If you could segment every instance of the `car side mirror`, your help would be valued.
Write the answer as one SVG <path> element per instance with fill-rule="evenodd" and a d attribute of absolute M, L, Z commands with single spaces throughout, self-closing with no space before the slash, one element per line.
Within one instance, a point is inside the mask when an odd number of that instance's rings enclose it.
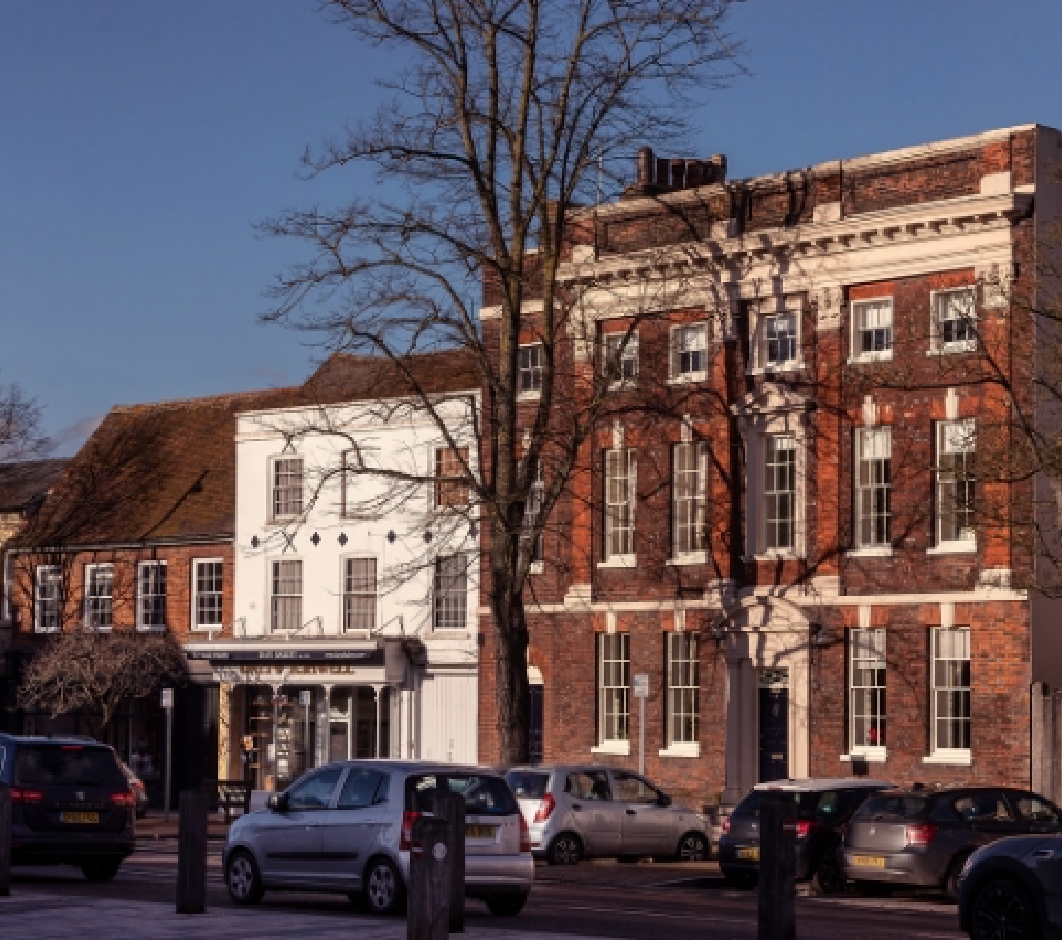
<path fill-rule="evenodd" d="M 658 803 L 661 807 L 668 807 L 672 804 L 672 800 L 670 796 L 661 792 Z"/>
<path fill-rule="evenodd" d="M 285 813 L 288 808 L 288 794 L 283 792 L 278 794 L 274 794 L 269 797 L 267 804 L 269 809 L 274 812 L 281 813 Z"/>

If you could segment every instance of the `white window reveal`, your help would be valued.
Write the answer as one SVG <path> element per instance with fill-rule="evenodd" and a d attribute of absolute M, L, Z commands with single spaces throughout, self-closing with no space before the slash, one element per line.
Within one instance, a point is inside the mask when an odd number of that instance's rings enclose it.
<path fill-rule="evenodd" d="M 604 747 L 622 742 L 629 747 L 629 697 L 630 673 L 629 633 L 597 633 L 598 651 L 598 745 Z"/>
<path fill-rule="evenodd" d="M 705 446 L 700 442 L 684 442 L 673 447 L 672 516 L 673 558 L 705 551 L 706 547 L 705 465 L 706 461 Z"/>
<path fill-rule="evenodd" d="M 937 520 L 937 546 L 945 548 L 952 546 L 973 549 L 976 545 L 975 510 L 975 474 L 976 428 L 974 419 L 937 422 L 936 510 Z"/>
<path fill-rule="evenodd" d="M 694 632 L 672 632 L 667 634 L 667 744 L 669 748 L 684 744 L 693 744 L 698 741 L 699 723 L 699 679 L 698 634 Z"/>
<path fill-rule="evenodd" d="M 855 529 L 857 549 L 891 548 L 891 427 L 875 427 L 856 430 L 856 458 Z"/>
<path fill-rule="evenodd" d="M 166 562 L 162 560 L 140 562 L 138 566 L 137 626 L 143 629 L 157 629 L 166 628 L 167 571 Z"/>
<path fill-rule="evenodd" d="M 303 625 L 302 603 L 303 599 L 303 564 L 301 560 L 278 560 L 272 562 L 271 593 L 271 627 L 274 632 L 298 631 Z"/>
<path fill-rule="evenodd" d="M 610 390 L 637 385 L 639 359 L 638 338 L 637 332 L 629 335 L 625 331 L 604 334 L 604 366 Z"/>
<path fill-rule="evenodd" d="M 764 548 L 770 552 L 789 552 L 796 550 L 796 501 L 797 497 L 796 438 L 789 434 L 768 434 L 764 440 Z"/>
<path fill-rule="evenodd" d="M 434 629 L 439 630 L 458 629 L 463 630 L 467 628 L 467 556 L 463 552 L 436 558 L 435 567 L 434 602 Z"/>
<path fill-rule="evenodd" d="M 84 608 L 85 612 L 85 626 L 90 629 L 110 629 L 113 624 L 113 566 L 109 564 L 94 564 L 85 566 Z"/>
<path fill-rule="evenodd" d="M 671 353 L 670 357 L 671 363 L 670 371 L 672 381 L 702 381 L 706 375 L 706 324 L 692 324 L 672 328 L 670 335 Z"/>
<path fill-rule="evenodd" d="M 796 313 L 786 312 L 763 316 L 764 342 L 763 361 L 766 368 L 779 368 L 796 363 L 798 356 L 798 318 Z"/>
<path fill-rule="evenodd" d="M 931 706 L 932 738 L 931 745 L 934 757 L 968 757 L 970 748 L 971 714 L 970 629 L 966 628 L 937 628 L 932 631 L 932 699 Z"/>
<path fill-rule="evenodd" d="M 543 359 L 543 347 L 541 343 L 520 346 L 518 352 L 518 391 L 520 395 L 534 396 L 540 393 L 542 385 Z"/>
<path fill-rule="evenodd" d="M 194 559 L 193 564 L 193 627 L 197 629 L 213 629 L 221 626 L 223 622 L 223 561 L 219 559 Z"/>
<path fill-rule="evenodd" d="M 346 632 L 357 631 L 372 632 L 376 625 L 377 591 L 377 559 L 373 557 L 359 557 L 345 559 L 344 584 L 344 628 Z"/>
<path fill-rule="evenodd" d="M 277 519 L 295 518 L 302 513 L 304 502 L 304 463 L 302 457 L 286 457 L 273 460 L 272 499 L 272 518 Z"/>
<path fill-rule="evenodd" d="M 634 524 L 636 481 L 636 457 L 634 448 L 619 448 L 605 451 L 605 518 L 604 522 L 605 550 L 605 560 L 633 557 L 635 552 L 634 543 Z"/>
<path fill-rule="evenodd" d="M 61 566 L 37 566 L 36 571 L 35 598 L 35 632 L 48 633 L 61 631 L 62 625 L 64 592 L 63 587 L 63 570 Z"/>
<path fill-rule="evenodd" d="M 934 292 L 932 296 L 933 309 L 932 314 L 931 349 L 942 353 L 972 351 L 977 349 L 976 289 L 972 287 L 960 289 Z"/>
<path fill-rule="evenodd" d="M 849 751 L 853 754 L 876 754 L 886 747 L 886 631 L 882 629 L 854 629 L 849 632 L 850 663 L 849 668 Z"/>
<path fill-rule="evenodd" d="M 892 358 L 893 344 L 893 299 L 881 299 L 852 302 L 853 337 L 852 342 L 852 359 L 859 361 L 874 361 Z"/>

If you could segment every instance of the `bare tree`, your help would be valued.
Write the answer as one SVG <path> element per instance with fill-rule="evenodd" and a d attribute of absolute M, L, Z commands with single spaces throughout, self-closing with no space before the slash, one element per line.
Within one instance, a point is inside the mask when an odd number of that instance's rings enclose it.
<path fill-rule="evenodd" d="M 174 681 L 184 675 L 184 664 L 179 645 L 171 634 L 140 636 L 124 631 L 107 632 L 77 631 L 58 634 L 37 652 L 31 661 L 19 689 L 18 698 L 21 707 L 46 710 L 54 717 L 80 712 L 98 720 L 97 733 L 102 736 L 122 701 L 152 694 L 166 681 Z"/>
<path fill-rule="evenodd" d="M 377 168 L 380 197 L 355 201 L 334 211 L 289 211 L 263 227 L 270 234 L 295 238 L 310 246 L 310 257 L 279 277 L 269 318 L 328 333 L 335 348 L 373 353 L 393 363 L 453 447 L 449 430 L 412 366 L 415 353 L 460 347 L 472 354 L 482 378 L 486 412 L 477 426 L 480 466 L 459 459 L 459 471 L 484 530 L 485 578 L 497 634 L 497 699 L 500 757 L 507 762 L 528 759 L 525 586 L 534 546 L 577 465 L 584 442 L 600 418 L 611 367 L 596 372 L 587 408 L 571 414 L 565 389 L 581 379 L 565 356 L 565 339 L 579 332 L 579 297 L 559 275 L 578 233 L 592 245 L 592 214 L 578 205 L 600 201 L 604 188 L 613 186 L 613 158 L 629 161 L 640 143 L 677 139 L 696 109 L 688 94 L 718 88 L 740 69 L 738 46 L 723 28 L 733 0 L 503 0 L 336 0 L 323 6 L 335 23 L 394 54 L 405 67 L 382 85 L 392 96 L 374 120 L 304 158 L 311 176 L 360 162 Z M 538 400 L 522 416 L 519 350 L 528 335 L 541 347 L 541 359 L 535 365 Z M 481 323 L 476 298 L 484 282 L 492 317 Z"/>
<path fill-rule="evenodd" d="M 18 384 L 0 385 L 0 462 L 17 460 L 40 455 L 48 450 L 49 443 L 41 430 L 41 410 L 35 399 L 27 398 Z"/>

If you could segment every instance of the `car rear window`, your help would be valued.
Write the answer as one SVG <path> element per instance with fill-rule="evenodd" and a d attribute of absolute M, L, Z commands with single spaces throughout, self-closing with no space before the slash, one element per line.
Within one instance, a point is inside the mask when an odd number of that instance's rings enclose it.
<path fill-rule="evenodd" d="M 780 790 L 753 790 L 738 805 L 734 811 L 733 816 L 757 816 L 766 798 L 780 797 L 795 808 L 796 819 L 807 820 L 834 815 L 838 810 L 839 792 L 835 790 L 823 791 L 792 791 Z"/>
<path fill-rule="evenodd" d="M 929 808 L 930 800 L 926 797 L 907 795 L 878 795 L 870 798 L 864 803 L 854 816 L 861 819 L 870 818 L 888 820 L 914 820 L 924 818 Z"/>
<path fill-rule="evenodd" d="M 461 794 L 465 799 L 467 815 L 488 815 L 503 816 L 519 814 L 519 807 L 506 780 L 500 777 L 474 774 L 440 773 L 414 775 L 406 779 L 406 810 L 420 812 L 431 812 L 433 794 L 439 787 L 446 787 L 449 791 Z"/>
<path fill-rule="evenodd" d="M 15 775 L 16 783 L 25 786 L 126 786 L 126 782 L 112 751 L 106 748 L 71 745 L 56 746 L 30 746 L 20 747 L 17 752 Z"/>
<path fill-rule="evenodd" d="M 513 792 L 517 798 L 532 799 L 542 799 L 545 794 L 549 780 L 549 773 L 518 771 L 512 771 L 507 776 L 507 780 Z"/>

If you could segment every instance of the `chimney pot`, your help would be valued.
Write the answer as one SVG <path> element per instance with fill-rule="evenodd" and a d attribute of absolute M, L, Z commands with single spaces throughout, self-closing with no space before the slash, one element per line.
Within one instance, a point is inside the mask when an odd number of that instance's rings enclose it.
<path fill-rule="evenodd" d="M 703 165 L 701 160 L 690 160 L 686 162 L 685 182 L 686 188 L 695 188 L 701 185 L 703 180 Z"/>
<path fill-rule="evenodd" d="M 727 159 L 725 154 L 718 153 L 712 155 L 709 162 L 711 165 L 711 182 L 719 184 L 724 182 L 726 178 L 727 164 Z"/>
<path fill-rule="evenodd" d="M 637 156 L 637 184 L 643 187 L 651 185 L 652 181 L 652 174 L 654 155 L 652 148 L 646 146 L 639 150 Z"/>
<path fill-rule="evenodd" d="M 662 190 L 666 190 L 670 188 L 670 182 L 669 161 L 665 158 L 657 158 L 656 163 L 656 177 L 655 182 L 658 188 Z"/>
<path fill-rule="evenodd" d="M 675 190 L 680 190 L 684 188 L 685 184 L 685 160 L 680 158 L 670 160 L 671 184 L 671 188 Z"/>

